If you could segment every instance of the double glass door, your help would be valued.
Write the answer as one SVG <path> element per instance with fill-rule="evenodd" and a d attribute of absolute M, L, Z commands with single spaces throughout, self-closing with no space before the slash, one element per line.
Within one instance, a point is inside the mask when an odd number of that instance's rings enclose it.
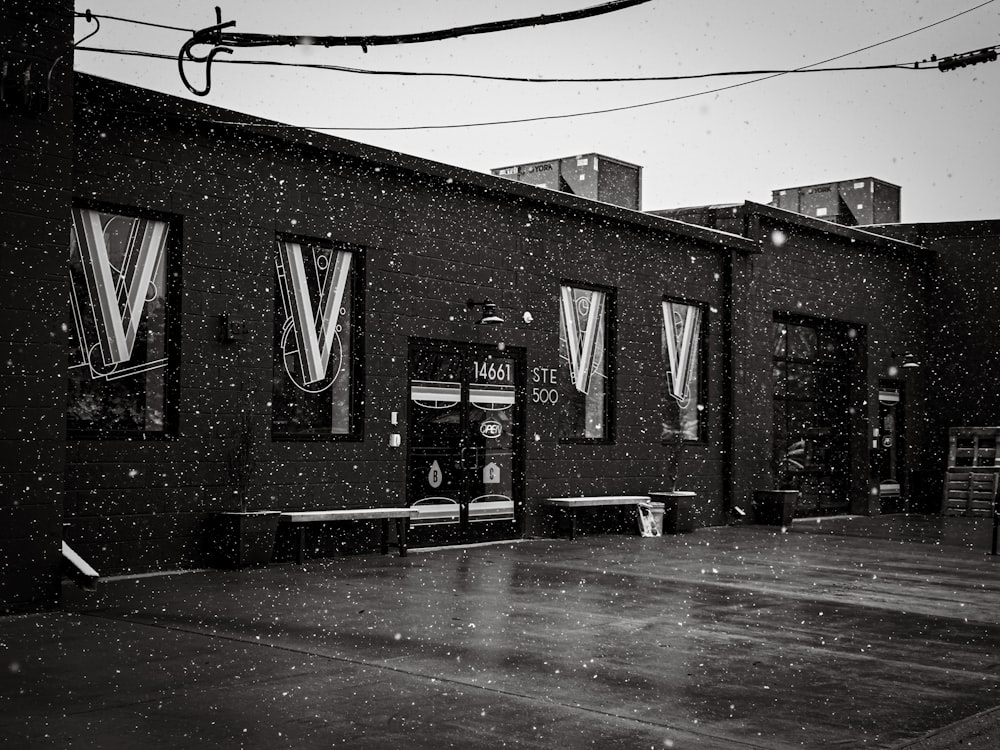
<path fill-rule="evenodd" d="M 502 350 L 496 347 L 440 342 L 423 341 L 411 343 L 410 358 L 407 483 L 408 504 L 419 511 L 411 523 L 414 546 L 519 537 L 522 511 L 523 357 L 520 351 Z"/>

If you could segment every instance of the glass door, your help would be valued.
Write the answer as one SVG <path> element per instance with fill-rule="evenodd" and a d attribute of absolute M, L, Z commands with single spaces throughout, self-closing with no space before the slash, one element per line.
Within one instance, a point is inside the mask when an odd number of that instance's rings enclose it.
<path fill-rule="evenodd" d="M 420 512 L 411 522 L 413 546 L 509 538 L 520 536 L 522 475 L 521 448 L 523 441 L 523 357 L 520 352 L 491 347 L 443 342 L 422 341 L 411 344 L 410 356 L 409 449 L 407 469 L 407 502 Z"/>
<path fill-rule="evenodd" d="M 907 509 L 902 487 L 901 457 L 902 447 L 902 422 L 903 394 L 902 383 L 895 381 L 881 381 L 879 391 L 879 421 L 873 436 L 871 455 L 879 487 L 880 513 L 900 513 Z"/>
<path fill-rule="evenodd" d="M 773 465 L 782 489 L 798 489 L 801 493 L 796 509 L 797 516 L 829 515 L 849 512 L 850 359 L 847 354 L 846 336 L 842 328 L 830 321 L 778 320 L 774 322 L 773 379 Z"/>

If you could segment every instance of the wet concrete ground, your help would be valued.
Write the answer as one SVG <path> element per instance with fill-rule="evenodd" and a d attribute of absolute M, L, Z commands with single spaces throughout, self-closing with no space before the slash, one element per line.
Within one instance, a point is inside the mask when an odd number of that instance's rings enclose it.
<path fill-rule="evenodd" d="M 946 540 L 912 541 L 913 521 L 897 520 L 898 534 L 865 532 L 862 523 L 793 528 L 792 534 L 761 527 L 720 528 L 661 538 L 599 536 L 412 553 L 410 557 L 367 555 L 237 572 L 214 571 L 106 582 L 93 595 L 67 589 L 67 612 L 0 619 L 0 746 L 23 748 L 335 747 L 486 748 L 995 748 L 1000 739 L 1000 563 L 977 545 L 981 526 L 962 525 Z"/>

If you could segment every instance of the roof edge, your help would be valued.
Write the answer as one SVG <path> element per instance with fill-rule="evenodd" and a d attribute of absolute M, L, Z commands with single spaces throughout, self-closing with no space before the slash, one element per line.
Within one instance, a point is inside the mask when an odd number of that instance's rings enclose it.
<path fill-rule="evenodd" d="M 759 252 L 759 243 L 741 236 L 661 217 L 511 180 L 490 174 L 434 161 L 308 129 L 223 108 L 87 73 L 74 71 L 75 83 L 85 89 L 101 87 L 117 89 L 100 95 L 120 96 L 129 109 L 139 115 L 185 120 L 196 126 L 242 130 L 323 151 L 334 151 L 348 157 L 463 184 L 489 192 L 505 194 L 546 205 L 551 205 L 697 241 L 711 246 L 749 253 Z"/>
<path fill-rule="evenodd" d="M 750 201 L 746 201 L 745 205 L 749 211 L 756 214 L 798 225 L 812 230 L 836 235 L 854 241 L 863 241 L 881 248 L 899 250 L 910 252 L 932 252 L 925 246 L 889 237 L 885 235 L 859 228 L 835 223 L 807 216 L 783 209 Z"/>

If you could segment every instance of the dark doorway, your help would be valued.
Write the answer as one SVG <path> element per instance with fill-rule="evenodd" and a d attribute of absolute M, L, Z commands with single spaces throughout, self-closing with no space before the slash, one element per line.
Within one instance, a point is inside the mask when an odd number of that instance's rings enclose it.
<path fill-rule="evenodd" d="M 780 467 L 784 486 L 801 492 L 796 516 L 832 515 L 850 512 L 850 438 L 851 422 L 850 405 L 852 356 L 848 338 L 850 328 L 834 321 L 776 316 L 773 326 L 773 456 L 776 466 Z"/>

